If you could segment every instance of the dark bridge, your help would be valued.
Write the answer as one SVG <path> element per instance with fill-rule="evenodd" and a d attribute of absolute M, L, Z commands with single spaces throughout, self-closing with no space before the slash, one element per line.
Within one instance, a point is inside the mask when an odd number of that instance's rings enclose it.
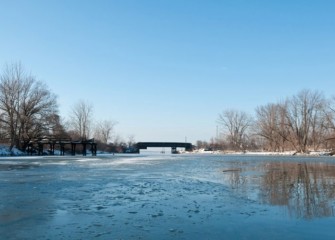
<path fill-rule="evenodd" d="M 177 148 L 185 148 L 186 151 L 192 151 L 193 148 L 191 143 L 175 142 L 138 142 L 137 144 L 137 148 L 138 150 L 142 149 L 146 149 L 149 147 L 171 147 L 171 153 L 177 153 Z"/>

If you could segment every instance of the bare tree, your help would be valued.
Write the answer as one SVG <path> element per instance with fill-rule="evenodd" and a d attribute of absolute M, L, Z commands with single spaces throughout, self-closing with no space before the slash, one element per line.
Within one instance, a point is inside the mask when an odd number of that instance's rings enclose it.
<path fill-rule="evenodd" d="M 297 152 L 308 152 L 308 146 L 314 141 L 319 141 L 313 144 L 317 144 L 324 139 L 324 135 L 325 125 L 324 123 L 325 119 L 324 113 L 326 108 L 326 101 L 323 94 L 317 91 L 313 92 L 309 90 L 303 90 L 296 95 L 291 98 L 287 100 L 287 106 L 286 113 L 287 127 L 290 132 L 290 134 L 287 139 L 292 145 Z"/>
<path fill-rule="evenodd" d="M 333 130 L 335 133 L 335 97 L 334 95 L 328 103 L 328 110 L 330 110 L 326 113 L 328 113 L 326 117 L 327 117 L 327 124 L 328 128 Z"/>
<path fill-rule="evenodd" d="M 252 118 L 246 113 L 242 111 L 232 110 L 228 110 L 223 112 L 223 113 L 219 115 L 218 122 L 220 124 L 227 136 L 227 140 L 231 145 L 231 147 L 235 150 L 240 150 L 245 148 L 245 146 L 247 135 L 247 131 L 250 126 L 251 126 L 252 122 Z"/>
<path fill-rule="evenodd" d="M 76 135 L 83 139 L 89 139 L 90 136 L 93 118 L 93 106 L 90 104 L 82 100 L 81 100 L 75 104 L 72 109 L 72 111 L 70 115 L 70 122 L 72 129 Z"/>
<path fill-rule="evenodd" d="M 16 146 L 21 149 L 25 149 L 28 143 L 31 139 L 40 137 L 47 133 L 49 128 L 49 123 L 47 120 L 50 115 L 57 114 L 57 105 L 56 96 L 49 91 L 46 85 L 39 81 L 38 81 L 32 76 L 26 73 L 20 63 L 9 65 L 7 65 L 1 77 L 0 88 L 0 119 L 3 130 L 10 141 L 10 149 Z"/>
<path fill-rule="evenodd" d="M 129 148 L 134 147 L 132 146 L 136 143 L 135 139 L 135 135 L 130 135 L 128 136 L 128 140 L 127 144 Z"/>
<path fill-rule="evenodd" d="M 107 144 L 111 139 L 114 127 L 116 124 L 116 122 L 114 121 L 108 120 L 104 120 L 96 123 L 95 136 L 96 139 L 101 141 L 102 143 Z"/>
<path fill-rule="evenodd" d="M 334 149 L 335 143 L 335 96 L 332 97 L 332 98 L 327 101 L 327 106 L 326 111 L 324 115 L 324 123 L 326 127 L 325 134 L 324 133 L 325 141 L 325 148 L 327 149 L 331 148 Z"/>
<path fill-rule="evenodd" d="M 70 137 L 69 136 L 64 127 L 64 124 L 61 122 L 63 122 L 61 118 L 58 114 L 52 114 L 45 120 L 48 122 L 49 126 L 49 134 L 54 137 L 58 139 L 62 139 Z"/>
<path fill-rule="evenodd" d="M 288 133 L 286 130 L 285 120 L 285 112 L 286 106 L 283 104 L 267 104 L 267 105 L 256 108 L 256 120 L 254 125 L 256 134 L 262 137 L 266 140 L 266 146 L 262 146 L 268 150 L 273 151 L 284 151 L 285 147 L 286 140 Z"/>
<path fill-rule="evenodd" d="M 197 140 L 196 143 L 197 148 L 200 149 L 208 149 L 210 144 L 206 141 Z"/>

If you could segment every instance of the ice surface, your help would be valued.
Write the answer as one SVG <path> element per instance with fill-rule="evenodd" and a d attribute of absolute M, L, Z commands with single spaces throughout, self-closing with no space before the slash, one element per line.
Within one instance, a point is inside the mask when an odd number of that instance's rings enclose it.
<path fill-rule="evenodd" d="M 334 213 L 335 185 L 335 160 L 330 157 L 304 157 L 209 155 L 179 155 L 104 155 L 96 157 L 58 157 L 0 158 L 0 238 L 5 239 L 334 239 L 335 233 L 332 229 L 335 223 Z"/>

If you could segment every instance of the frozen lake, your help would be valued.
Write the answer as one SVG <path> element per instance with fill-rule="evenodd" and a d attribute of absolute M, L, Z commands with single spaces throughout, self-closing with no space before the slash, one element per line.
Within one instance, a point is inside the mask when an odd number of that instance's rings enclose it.
<path fill-rule="evenodd" d="M 0 158 L 0 239 L 6 239 L 335 239 L 335 157 L 296 157 L 229 155 L 163 155 L 128 155 L 88 157 L 46 157 Z"/>

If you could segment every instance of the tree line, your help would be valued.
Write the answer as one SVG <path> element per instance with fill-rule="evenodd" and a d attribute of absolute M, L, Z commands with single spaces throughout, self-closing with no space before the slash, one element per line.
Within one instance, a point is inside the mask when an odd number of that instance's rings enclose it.
<path fill-rule="evenodd" d="M 111 152 L 123 152 L 132 148 L 135 142 L 134 136 L 130 136 L 127 142 L 114 134 L 116 122 L 110 119 L 97 120 L 93 118 L 94 107 L 90 103 L 80 100 L 74 104 L 68 117 L 65 121 L 59 114 L 57 99 L 56 95 L 51 91 L 45 83 L 38 81 L 36 77 L 26 72 L 21 63 L 7 64 L 0 74 L 0 140 L 2 144 L 8 144 L 10 149 L 14 147 L 24 151 L 32 140 L 40 139 L 49 136 L 60 139 L 69 138 L 76 140 L 87 140 L 93 137 L 99 144 L 99 148 Z M 253 116 L 245 112 L 234 109 L 224 110 L 218 117 L 217 122 L 220 129 L 216 137 L 209 142 L 203 141 L 197 141 L 197 146 L 203 148 L 239 151 L 254 150 L 274 151 L 279 152 L 292 150 L 303 153 L 325 149 L 333 149 L 335 142 L 335 97 L 327 98 L 321 91 L 303 90 L 297 94 L 275 103 L 270 103 L 257 107 Z"/>
<path fill-rule="evenodd" d="M 290 97 L 287 97 L 285 100 L 274 103 L 270 103 L 257 107 L 253 116 L 243 111 L 235 110 L 226 110 L 219 114 L 217 122 L 221 130 L 219 136 L 210 144 L 213 148 L 237 151 L 254 150 L 259 150 L 279 152 L 288 151 L 294 151 L 298 153 L 307 153 L 311 151 L 326 150 L 332 150 L 334 146 L 335 134 L 335 97 L 330 98 L 326 98 L 323 92 L 305 89 Z"/>
<path fill-rule="evenodd" d="M 59 139 L 87 140 L 93 137 L 99 144 L 99 149 L 115 152 L 122 152 L 130 146 L 134 144 L 134 137 L 130 136 L 128 142 L 123 141 L 120 137 L 114 136 L 113 143 L 111 143 L 114 129 L 116 122 L 110 119 L 99 120 L 93 119 L 93 113 L 94 109 L 92 104 L 81 100 L 74 104 L 67 120 L 63 120 L 59 113 L 58 105 L 56 96 L 48 87 L 45 83 L 38 81 L 36 77 L 31 74 L 26 72 L 21 63 L 14 63 L 12 64 L 7 64 L 0 73 L 0 138 L 1 144 L 8 144 L 11 151 L 15 147 L 20 150 L 25 151 L 31 141 L 48 137 Z"/>

